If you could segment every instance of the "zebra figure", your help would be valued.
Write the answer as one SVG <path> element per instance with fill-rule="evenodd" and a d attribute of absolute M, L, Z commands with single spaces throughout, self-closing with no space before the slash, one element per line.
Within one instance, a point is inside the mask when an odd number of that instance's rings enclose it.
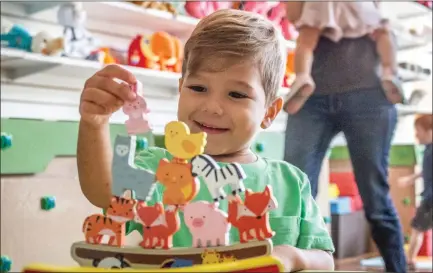
<path fill-rule="evenodd" d="M 214 201 L 217 202 L 226 198 L 226 194 L 222 188 L 228 184 L 230 185 L 233 195 L 244 191 L 245 189 L 243 181 L 246 177 L 246 175 L 239 163 L 231 163 L 221 168 L 219 166 L 211 157 L 207 155 L 202 154 L 197 156 L 196 156 L 191 160 L 192 170 L 192 174 L 194 177 L 201 176 L 204 180 L 211 195 Z"/>

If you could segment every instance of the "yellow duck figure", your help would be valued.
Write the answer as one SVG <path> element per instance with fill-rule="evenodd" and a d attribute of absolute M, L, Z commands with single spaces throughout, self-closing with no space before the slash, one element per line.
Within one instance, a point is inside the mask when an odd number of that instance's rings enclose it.
<path fill-rule="evenodd" d="M 178 121 L 172 121 L 165 126 L 165 143 L 166 149 L 174 156 L 173 161 L 180 163 L 186 163 L 187 161 L 195 156 L 203 153 L 206 144 L 206 140 L 207 134 L 203 132 L 192 134 L 191 135 L 189 127 L 185 123 Z"/>

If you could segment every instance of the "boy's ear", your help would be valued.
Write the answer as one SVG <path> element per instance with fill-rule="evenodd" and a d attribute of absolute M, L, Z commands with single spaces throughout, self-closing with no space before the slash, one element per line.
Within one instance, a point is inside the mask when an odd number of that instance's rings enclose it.
<path fill-rule="evenodd" d="M 278 97 L 278 98 L 274 100 L 268 108 L 264 118 L 261 124 L 261 128 L 263 129 L 266 129 L 271 125 L 273 121 L 281 110 L 283 105 L 283 99 L 282 97 Z"/>
<path fill-rule="evenodd" d="M 180 93 L 182 88 L 183 82 L 183 78 L 179 78 L 178 92 Z"/>

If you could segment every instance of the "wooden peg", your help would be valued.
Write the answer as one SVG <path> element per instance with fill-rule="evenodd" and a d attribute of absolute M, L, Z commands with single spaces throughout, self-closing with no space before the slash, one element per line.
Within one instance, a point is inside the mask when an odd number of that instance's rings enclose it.
<path fill-rule="evenodd" d="M 135 216 L 136 214 L 135 220 L 143 225 L 143 240 L 140 244 L 140 246 L 146 249 L 151 249 L 158 248 L 169 249 L 173 247 L 172 237 L 180 228 L 180 221 L 177 207 L 168 207 L 167 210 L 164 210 L 163 204 L 159 202 L 152 206 L 148 206 L 145 202 L 139 202 L 136 207 Z"/>
<path fill-rule="evenodd" d="M 125 225 L 127 221 L 134 219 L 134 215 L 133 208 L 136 202 L 135 200 L 128 199 L 112 196 L 110 207 L 107 209 L 106 216 L 102 214 L 94 214 L 86 218 L 83 224 L 82 230 L 85 235 L 86 243 L 93 244 L 100 244 L 104 236 L 109 236 L 109 240 L 108 245 L 120 247 L 125 245 Z"/>
<path fill-rule="evenodd" d="M 273 237 L 275 233 L 271 230 L 269 222 L 269 211 L 277 208 L 278 204 L 273 194 L 272 187 L 268 184 L 262 192 L 252 192 L 251 190 L 247 189 L 245 193 L 245 200 L 243 203 L 239 196 L 229 197 L 228 218 L 229 223 L 238 229 L 239 233 L 240 242 L 245 243 L 252 240 L 257 240 L 262 241 Z"/>
<path fill-rule="evenodd" d="M 116 196 L 122 196 L 126 190 L 130 190 L 134 192 L 136 199 L 144 201 L 150 200 L 152 194 L 156 187 L 155 176 L 152 172 L 140 169 L 135 166 L 134 162 L 136 146 L 136 136 L 125 136 L 117 135 L 115 140 L 113 157 L 112 168 L 112 194 Z"/>
<path fill-rule="evenodd" d="M 226 194 L 223 189 L 228 184 L 231 188 L 232 194 L 235 195 L 239 193 L 244 191 L 244 187 L 243 180 L 247 177 L 240 164 L 236 163 L 232 163 L 228 164 L 221 168 L 219 166 L 209 155 L 202 154 L 195 157 L 191 160 L 192 168 L 192 172 L 193 176 L 201 176 L 204 180 L 211 195 L 214 201 L 217 202 L 226 198 Z"/>
<path fill-rule="evenodd" d="M 207 135 L 204 131 L 196 134 L 191 134 L 189 127 L 185 123 L 178 121 L 172 121 L 165 126 L 165 145 L 168 151 L 175 157 L 173 161 L 178 162 L 182 162 L 184 163 L 195 156 L 203 153 L 206 143 L 206 139 Z"/>
<path fill-rule="evenodd" d="M 214 203 L 210 203 L 206 201 L 194 201 L 196 202 L 189 203 L 182 208 L 184 215 L 185 223 L 192 235 L 193 239 L 193 247 L 227 246 L 229 242 L 229 233 L 230 225 L 227 219 L 227 214 L 219 209 Z"/>
<path fill-rule="evenodd" d="M 135 101 L 129 102 L 125 102 L 125 103 L 122 109 L 125 114 L 130 118 L 125 122 L 128 134 L 133 135 L 144 133 L 146 133 L 152 129 L 149 123 L 148 118 L 149 109 L 147 108 L 147 104 L 144 98 L 143 93 L 143 88 L 141 82 L 137 81 L 136 84 L 131 86 L 131 90 L 137 94 Z"/>
<path fill-rule="evenodd" d="M 166 159 L 162 159 L 159 163 L 156 173 L 156 178 L 158 182 L 164 185 L 165 189 L 163 195 L 163 201 L 164 205 L 169 205 L 182 206 L 194 199 L 198 192 L 200 188 L 200 183 L 198 178 L 192 176 L 191 169 L 191 164 L 185 163 L 187 164 L 172 162 L 170 162 Z"/>

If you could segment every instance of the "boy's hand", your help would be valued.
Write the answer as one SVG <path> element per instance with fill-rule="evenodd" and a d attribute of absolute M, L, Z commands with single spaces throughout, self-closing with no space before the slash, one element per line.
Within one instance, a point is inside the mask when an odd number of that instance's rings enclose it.
<path fill-rule="evenodd" d="M 111 114 L 119 110 L 123 105 L 125 101 L 133 101 L 136 97 L 136 95 L 129 86 L 135 84 L 137 81 L 135 77 L 132 73 L 118 65 L 109 65 L 96 73 L 86 81 L 80 100 L 80 105 L 79 109 L 81 117 L 81 120 L 93 126 L 99 127 L 100 126 L 108 123 Z M 121 83 L 114 81 L 115 78 L 124 81 Z"/>
<path fill-rule="evenodd" d="M 407 187 L 411 185 L 413 182 L 413 178 L 410 176 L 404 176 L 406 177 L 402 177 L 397 180 L 398 186 L 401 188 Z"/>

